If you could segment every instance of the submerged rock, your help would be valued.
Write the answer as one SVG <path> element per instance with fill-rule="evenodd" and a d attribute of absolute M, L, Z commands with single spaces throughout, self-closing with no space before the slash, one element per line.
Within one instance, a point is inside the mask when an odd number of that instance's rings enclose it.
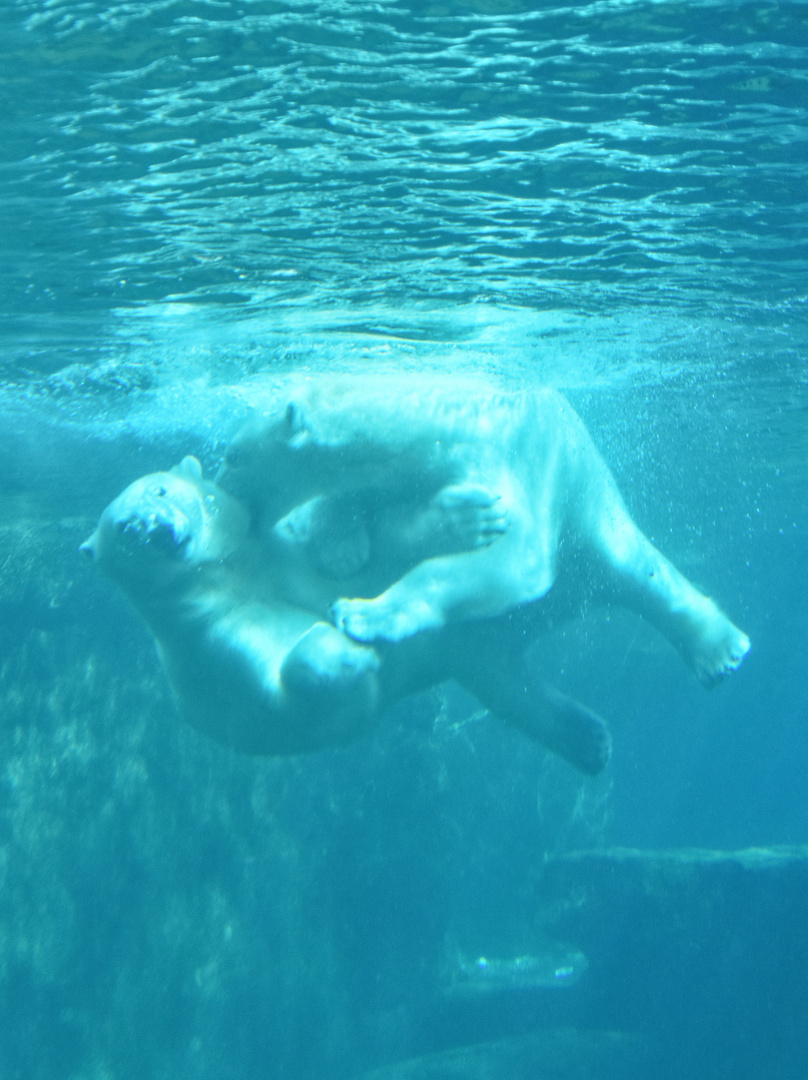
<path fill-rule="evenodd" d="M 603 1077 L 624 1077 L 636 1052 L 637 1040 L 631 1036 L 614 1032 L 584 1032 L 571 1029 L 538 1032 L 522 1038 L 504 1039 L 421 1056 L 364 1074 L 359 1080 L 599 1080 Z"/>
<path fill-rule="evenodd" d="M 808 1027 L 808 846 L 745 849 L 740 851 L 681 850 L 657 852 L 622 849 L 575 853 L 547 862 L 537 882 L 536 899 L 547 932 L 572 942 L 586 953 L 591 967 L 576 990 L 576 1002 L 590 1025 L 644 1032 L 654 1046 L 652 1066 L 655 1076 L 714 1075 L 740 1077 L 808 1075 L 808 1045 L 803 1034 Z"/>
<path fill-rule="evenodd" d="M 725 852 L 704 850 L 644 851 L 621 849 L 580 852 L 548 860 L 536 875 L 532 918 L 524 913 L 525 954 L 503 952 L 462 960 L 442 998 L 432 1000 L 416 1025 L 423 1050 L 416 1058 L 416 1037 L 401 1054 L 403 1060 L 362 1076 L 361 1080 L 601 1080 L 676 1080 L 689 1076 L 709 1076 L 718 1080 L 758 1080 L 764 1076 L 802 1080 L 808 1073 L 808 925 L 808 847 L 778 847 Z M 586 959 L 586 973 L 567 993 L 554 990 L 554 964 L 564 955 Z M 567 943 L 543 952 L 536 944 L 542 940 Z"/>

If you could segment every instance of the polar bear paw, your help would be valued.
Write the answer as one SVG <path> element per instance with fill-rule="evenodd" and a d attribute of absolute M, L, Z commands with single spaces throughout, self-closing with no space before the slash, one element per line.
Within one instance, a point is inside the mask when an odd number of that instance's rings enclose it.
<path fill-rule="evenodd" d="M 583 773 L 593 776 L 600 774 L 608 765 L 612 750 L 612 737 L 607 725 L 599 716 L 582 704 L 546 686 L 544 692 L 546 703 L 550 708 L 551 722 L 542 740 L 547 747 L 564 758 Z"/>
<path fill-rule="evenodd" d="M 383 596 L 373 600 L 355 599 L 340 599 L 331 606 L 331 616 L 335 626 L 357 642 L 368 643 L 376 641 L 398 642 L 423 630 L 436 628 L 442 624 L 427 603 L 416 601 L 405 607 L 394 605 Z"/>
<path fill-rule="evenodd" d="M 713 687 L 739 668 L 751 645 L 749 637 L 731 622 L 716 606 L 711 604 L 710 616 L 703 623 L 697 638 L 693 645 L 691 656 L 691 663 L 700 682 L 706 687 Z"/>
<path fill-rule="evenodd" d="M 376 674 L 379 667 L 379 660 L 373 649 L 358 644 L 335 632 L 333 627 L 325 623 L 317 623 L 301 638 L 285 659 L 281 671 L 281 678 L 285 688 L 300 697 L 323 695 L 355 690 L 357 686 Z"/>
<path fill-rule="evenodd" d="M 461 484 L 447 486 L 440 490 L 432 501 L 428 512 L 434 520 L 434 531 L 436 535 L 443 535 L 446 549 L 452 551 L 464 551 L 488 547 L 505 533 L 508 527 L 508 517 L 500 496 L 494 494 L 487 489 L 476 485 Z"/>

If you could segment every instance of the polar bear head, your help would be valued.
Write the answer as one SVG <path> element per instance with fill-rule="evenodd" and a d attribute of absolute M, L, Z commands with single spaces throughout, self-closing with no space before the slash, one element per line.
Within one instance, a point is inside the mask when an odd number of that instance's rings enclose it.
<path fill-rule="evenodd" d="M 95 560 L 107 575 L 121 584 L 147 584 L 162 587 L 183 579 L 202 564 L 221 560 L 235 547 L 248 529 L 247 513 L 237 503 L 214 485 L 203 480 L 201 466 L 197 458 L 187 457 L 171 471 L 150 474 L 135 481 L 105 509 L 93 534 L 79 549 Z"/>

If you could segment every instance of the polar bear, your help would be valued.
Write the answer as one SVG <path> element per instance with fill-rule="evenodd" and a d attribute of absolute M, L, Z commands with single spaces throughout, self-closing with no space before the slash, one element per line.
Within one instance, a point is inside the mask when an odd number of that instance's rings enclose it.
<path fill-rule="evenodd" d="M 284 603 L 273 588 L 272 570 L 256 560 L 248 513 L 237 501 L 204 478 L 198 459 L 187 457 L 173 470 L 148 475 L 134 482 L 105 509 L 93 534 L 81 547 L 124 592 L 155 636 L 161 658 L 183 712 L 192 724 L 218 740 L 251 753 L 290 753 L 338 743 L 361 734 L 375 711 L 377 692 L 373 676 L 379 662 L 374 650 L 352 642 L 324 623 L 319 635 L 321 683 L 327 683 L 331 637 L 340 642 L 334 686 L 350 683 L 350 695 L 343 703 L 335 691 L 318 714 L 315 693 L 300 703 L 284 684 L 283 662 L 318 621 L 317 615 Z"/>
<path fill-rule="evenodd" d="M 415 374 L 380 376 L 315 376 L 290 380 L 272 404 L 252 418 L 229 446 L 217 482 L 248 506 L 263 536 L 269 536 L 298 506 L 324 499 L 327 506 L 377 498 L 383 510 L 390 497 L 410 504 L 409 517 L 451 492 L 482 491 L 498 494 L 504 530 L 496 542 L 421 560 L 385 588 L 360 594 L 347 588 L 332 608 L 334 624 L 359 643 L 395 642 L 461 622 L 499 617 L 509 610 L 541 600 L 556 582 L 560 551 L 575 557 L 576 572 L 589 576 L 596 592 L 645 616 L 672 643 L 703 684 L 710 686 L 738 667 L 749 648 L 749 638 L 659 552 L 632 521 L 611 474 L 583 424 L 562 395 L 548 388 L 506 393 L 483 381 Z M 353 554 L 361 564 L 366 524 L 360 522 Z M 351 551 L 350 529 L 342 547 Z"/>
<path fill-rule="evenodd" d="M 338 584 L 391 580 L 378 565 L 379 556 L 405 566 L 425 555 L 498 542 L 505 526 L 497 501 L 482 488 L 439 494 L 417 510 L 406 500 L 383 509 L 370 497 L 346 504 L 377 515 L 362 524 L 370 533 L 356 545 L 356 519 L 342 534 L 349 553 L 340 556 L 338 539 L 331 527 L 340 507 L 307 506 L 261 542 L 255 537 L 247 510 L 232 496 L 203 478 L 200 462 L 189 456 L 177 468 L 138 479 L 109 505 L 83 549 L 124 592 L 151 630 L 183 715 L 194 727 L 220 742 L 251 754 L 285 755 L 344 745 L 370 732 L 385 708 L 405 695 L 455 677 L 490 710 L 585 773 L 598 774 L 609 760 L 610 735 L 602 720 L 585 707 L 548 687 L 524 659 L 525 644 L 536 629 L 528 616 L 464 624 L 416 635 L 398 644 L 373 647 L 356 642 L 319 617 L 338 596 Z M 304 529 L 316 532 L 327 572 L 317 569 Z"/>

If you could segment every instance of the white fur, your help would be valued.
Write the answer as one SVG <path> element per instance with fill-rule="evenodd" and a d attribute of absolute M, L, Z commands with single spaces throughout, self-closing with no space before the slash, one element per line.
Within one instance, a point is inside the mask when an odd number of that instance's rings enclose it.
<path fill-rule="evenodd" d="M 666 635 L 705 684 L 713 683 L 738 666 L 749 647 L 749 639 L 659 553 L 631 520 L 612 477 L 580 419 L 561 395 L 547 388 L 507 394 L 481 381 L 465 382 L 417 374 L 373 377 L 321 376 L 294 381 L 274 407 L 252 421 L 234 441 L 218 481 L 248 504 L 265 532 L 296 504 L 321 495 L 335 496 L 360 488 L 397 491 L 402 497 L 429 500 L 448 485 L 473 485 L 499 495 L 508 531 L 491 545 L 422 560 L 372 599 L 340 599 L 333 608 L 335 624 L 360 642 L 398 641 L 465 620 L 495 617 L 543 597 L 555 583 L 561 546 L 592 566 L 595 588 L 650 619 Z"/>

